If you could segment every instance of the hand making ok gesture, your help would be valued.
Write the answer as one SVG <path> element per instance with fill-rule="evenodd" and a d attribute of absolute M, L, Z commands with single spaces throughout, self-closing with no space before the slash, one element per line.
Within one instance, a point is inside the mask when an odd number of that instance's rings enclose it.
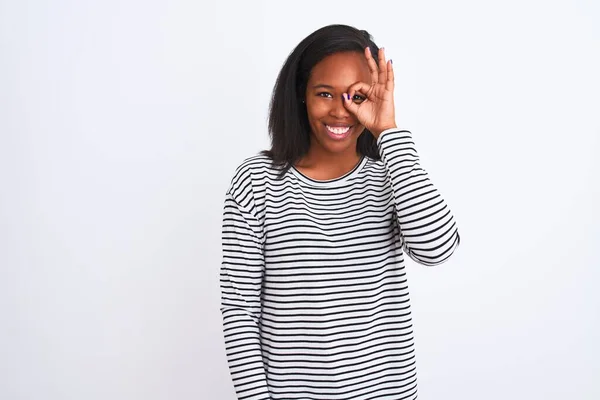
<path fill-rule="evenodd" d="M 344 94 L 344 105 L 348 111 L 355 115 L 361 124 L 367 128 L 377 139 L 382 131 L 387 129 L 396 127 L 394 101 L 393 97 L 394 83 L 394 74 L 391 60 L 386 61 L 383 47 L 379 50 L 378 59 L 378 63 L 374 60 L 369 47 L 365 47 L 365 54 L 371 75 L 371 83 L 362 82 L 358 82 L 350 86 L 347 93 Z M 357 92 L 365 96 L 365 100 L 357 104 L 351 100 Z"/>

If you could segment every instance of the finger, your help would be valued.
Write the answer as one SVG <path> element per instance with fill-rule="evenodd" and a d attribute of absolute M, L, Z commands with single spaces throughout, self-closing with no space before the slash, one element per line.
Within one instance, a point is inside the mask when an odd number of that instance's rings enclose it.
<path fill-rule="evenodd" d="M 373 84 L 377 83 L 378 81 L 378 74 L 379 70 L 378 69 L 377 64 L 372 55 L 369 47 L 367 46 L 365 49 L 365 54 L 369 68 L 371 75 L 371 79 Z"/>
<path fill-rule="evenodd" d="M 353 99 L 352 101 L 353 95 L 350 95 L 350 93 L 343 93 L 343 103 L 346 109 L 355 116 L 357 116 L 359 105 L 359 104 L 354 103 Z"/>
<path fill-rule="evenodd" d="M 395 83 L 394 81 L 394 77 L 393 64 L 391 58 L 387 63 L 387 75 L 386 86 L 386 90 L 391 91 L 393 91 Z"/>
<path fill-rule="evenodd" d="M 365 97 L 365 98 L 369 98 L 371 95 L 373 91 L 373 86 L 372 84 L 368 84 L 364 82 L 356 82 L 355 84 L 351 85 L 348 89 L 347 93 L 350 95 L 350 99 L 346 98 L 346 100 L 348 100 L 352 102 L 353 100 L 354 95 L 358 93 Z"/>
<path fill-rule="evenodd" d="M 379 49 L 379 53 L 378 57 L 379 61 L 379 71 L 378 82 L 381 83 L 385 83 L 387 80 L 387 64 L 385 58 L 385 51 L 383 47 Z"/>
<path fill-rule="evenodd" d="M 364 82 L 357 82 L 349 87 L 347 93 L 343 93 L 344 106 L 352 113 L 356 116 L 361 103 L 358 104 L 354 102 L 354 96 L 357 94 L 364 96 L 366 102 L 370 93 L 372 86 Z"/>

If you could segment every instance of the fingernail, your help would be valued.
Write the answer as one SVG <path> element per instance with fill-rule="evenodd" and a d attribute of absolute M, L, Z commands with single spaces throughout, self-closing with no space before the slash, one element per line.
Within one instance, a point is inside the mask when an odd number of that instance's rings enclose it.
<path fill-rule="evenodd" d="M 393 60 L 391 59 L 390 58 L 390 63 L 393 64 Z"/>
<path fill-rule="evenodd" d="M 347 97 L 347 99 L 350 100 L 350 95 L 348 92 Z"/>

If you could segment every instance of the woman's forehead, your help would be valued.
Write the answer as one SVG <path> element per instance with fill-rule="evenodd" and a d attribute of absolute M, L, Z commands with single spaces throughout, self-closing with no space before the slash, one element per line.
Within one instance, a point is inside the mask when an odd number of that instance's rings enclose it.
<path fill-rule="evenodd" d="M 364 55 L 357 52 L 344 52 L 342 53 L 336 53 L 325 58 L 314 66 L 309 79 L 308 86 L 322 85 L 346 87 L 356 82 L 361 81 L 370 83 L 370 74 L 368 65 Z"/>

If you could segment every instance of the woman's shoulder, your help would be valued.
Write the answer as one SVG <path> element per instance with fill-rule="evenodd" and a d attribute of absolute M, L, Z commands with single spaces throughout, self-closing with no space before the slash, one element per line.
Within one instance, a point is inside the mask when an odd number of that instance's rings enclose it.
<path fill-rule="evenodd" d="M 237 165 L 235 174 L 241 173 L 256 172 L 256 171 L 267 170 L 273 167 L 273 163 L 271 158 L 263 153 L 259 153 L 245 158 Z"/>
<path fill-rule="evenodd" d="M 368 157 L 368 160 L 365 166 L 362 171 L 361 171 L 363 175 L 385 175 L 386 173 L 385 165 L 381 159 L 376 159 Z"/>
<path fill-rule="evenodd" d="M 274 166 L 271 157 L 261 153 L 246 158 L 238 164 L 235 170 L 232 181 L 235 181 L 243 178 L 248 179 L 267 174 L 277 174 L 278 168 Z"/>
<path fill-rule="evenodd" d="M 237 166 L 233 174 L 228 192 L 234 196 L 242 194 L 258 184 L 258 182 L 263 182 L 266 180 L 276 179 L 281 168 L 275 166 L 271 158 L 263 153 L 260 153 L 243 159 Z"/>

